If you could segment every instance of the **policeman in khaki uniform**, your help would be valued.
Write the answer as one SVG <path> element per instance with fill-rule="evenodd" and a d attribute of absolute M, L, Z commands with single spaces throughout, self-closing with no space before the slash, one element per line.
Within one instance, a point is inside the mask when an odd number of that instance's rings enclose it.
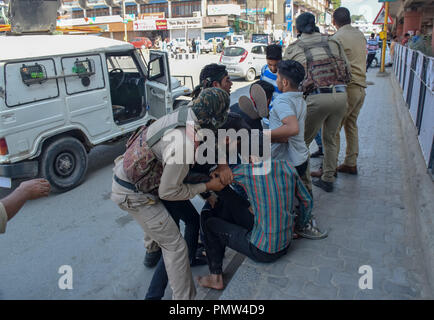
<path fill-rule="evenodd" d="M 337 162 L 338 149 L 336 143 L 336 137 L 347 109 L 347 102 L 346 83 L 342 81 L 336 81 L 334 85 L 317 88 L 307 96 L 306 100 L 307 104 L 307 113 L 305 123 L 305 141 L 308 147 L 322 127 L 322 135 L 324 152 L 323 171 L 319 180 L 312 182 L 317 186 L 328 192 L 333 191 L 333 184 L 335 177 Z M 311 13 L 305 12 L 300 15 L 296 20 L 296 26 L 297 30 L 301 35 L 298 40 L 288 46 L 284 55 L 284 60 L 295 60 L 307 67 L 307 58 L 303 46 L 311 46 L 310 52 L 314 61 L 327 59 L 330 57 L 327 50 L 335 57 L 339 57 L 344 63 L 346 70 L 350 73 L 350 68 L 343 49 L 339 42 L 320 34 L 315 25 L 315 18 Z M 305 175 L 302 179 L 307 187 L 311 192 L 312 188 L 312 183 L 310 177 L 309 165 Z M 325 45 L 322 41 L 327 41 Z M 310 70 L 306 70 L 307 75 Z"/>
<path fill-rule="evenodd" d="M 366 86 L 366 39 L 361 31 L 351 26 L 351 19 L 349 9 L 341 7 L 333 12 L 333 23 L 338 29 L 333 38 L 339 40 L 343 47 L 346 55 L 351 65 L 352 75 L 351 82 L 347 85 L 348 109 L 340 128 L 344 127 L 346 139 L 346 154 L 344 163 L 336 169 L 340 172 L 352 174 L 357 174 L 357 158 L 359 150 L 358 141 L 358 134 L 357 119 L 366 95 L 365 90 Z M 337 153 L 339 156 L 340 142 L 340 129 L 336 136 Z"/>
<path fill-rule="evenodd" d="M 223 90 L 216 87 L 204 90 L 187 111 L 179 109 L 157 120 L 148 127 L 144 143 L 140 139 L 140 146 L 145 143 L 150 146 L 150 150 L 163 166 L 157 194 L 139 191 L 134 183 L 128 177 L 124 166 L 125 156 L 129 151 L 115 160 L 111 199 L 123 210 L 129 213 L 137 221 L 149 238 L 156 242 L 161 248 L 168 279 L 173 292 L 173 300 L 187 300 L 194 299 L 196 292 L 189 263 L 187 246 L 175 222 L 159 200 L 178 201 L 191 199 L 197 195 L 206 191 L 219 191 L 225 187 L 220 181 L 222 177 L 213 178 L 208 183 L 190 184 L 184 182 L 194 158 L 194 148 L 195 141 L 190 130 L 210 129 L 214 132 L 224 124 L 227 118 L 230 100 L 229 95 Z M 187 115 L 183 125 L 179 125 L 180 115 L 183 111 Z M 185 126 L 186 122 L 194 124 L 194 129 L 190 126 Z M 174 143 L 172 139 L 176 137 L 181 138 Z M 161 134 L 161 138 L 153 139 Z M 156 140 L 152 145 L 150 140 Z"/>

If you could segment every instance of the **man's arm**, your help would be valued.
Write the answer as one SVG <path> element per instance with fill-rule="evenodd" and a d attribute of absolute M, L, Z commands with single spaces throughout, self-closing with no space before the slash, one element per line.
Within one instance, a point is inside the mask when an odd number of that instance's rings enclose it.
<path fill-rule="evenodd" d="M 31 200 L 46 196 L 48 196 L 51 189 L 50 185 L 48 181 L 44 179 L 35 179 L 23 182 L 22 182 L 18 188 L 13 191 L 10 195 L 1 200 L 2 205 L 3 205 L 6 212 L 7 220 L 12 219 L 25 203 L 27 200 Z"/>
<path fill-rule="evenodd" d="M 295 115 L 293 116 L 289 116 L 282 119 L 282 126 L 279 127 L 273 130 L 271 130 L 271 142 L 283 142 L 283 143 L 287 142 L 290 137 L 293 136 L 297 135 L 299 132 L 299 126 L 298 121 Z"/>

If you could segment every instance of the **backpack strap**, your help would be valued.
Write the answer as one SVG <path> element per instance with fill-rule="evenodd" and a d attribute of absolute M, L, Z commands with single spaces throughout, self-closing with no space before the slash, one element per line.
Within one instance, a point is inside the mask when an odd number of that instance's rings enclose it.
<path fill-rule="evenodd" d="M 146 139 L 147 144 L 149 148 L 152 148 L 164 135 L 166 131 L 173 129 L 180 126 L 185 126 L 187 121 L 188 113 L 188 108 L 185 106 L 179 108 L 177 122 L 161 129 L 151 137 Z"/>

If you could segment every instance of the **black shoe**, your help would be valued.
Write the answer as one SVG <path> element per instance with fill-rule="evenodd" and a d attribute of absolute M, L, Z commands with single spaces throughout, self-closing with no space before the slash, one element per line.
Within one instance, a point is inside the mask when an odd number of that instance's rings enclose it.
<path fill-rule="evenodd" d="M 314 185 L 322 189 L 327 192 L 332 192 L 334 188 L 332 182 L 327 182 L 323 180 L 320 177 L 320 179 L 313 181 L 312 180 L 313 185 Z"/>
<path fill-rule="evenodd" d="M 324 155 L 322 149 L 323 148 L 319 148 L 317 151 L 312 154 L 311 153 L 311 158 L 316 158 Z"/>
<path fill-rule="evenodd" d="M 146 252 L 144 260 L 144 262 L 143 262 L 146 267 L 151 268 L 155 266 L 157 264 L 161 257 L 162 253 L 161 249 L 157 250 L 159 251 L 151 252 L 152 253 Z"/>

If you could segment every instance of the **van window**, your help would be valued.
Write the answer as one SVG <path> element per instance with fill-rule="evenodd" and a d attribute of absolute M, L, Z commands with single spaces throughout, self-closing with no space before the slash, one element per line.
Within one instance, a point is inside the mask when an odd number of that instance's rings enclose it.
<path fill-rule="evenodd" d="M 58 80 L 56 78 L 55 62 L 51 59 L 45 59 L 43 60 L 38 60 L 9 63 L 5 64 L 5 85 L 6 89 L 5 96 L 5 102 L 8 107 L 12 107 L 48 99 L 55 98 L 59 96 Z"/>
<path fill-rule="evenodd" d="M 99 55 L 89 55 L 87 56 L 81 56 L 62 58 L 61 61 L 64 74 L 66 75 L 65 80 L 66 90 L 68 95 L 105 88 L 105 84 L 102 69 L 101 59 Z"/>
<path fill-rule="evenodd" d="M 262 46 L 257 46 L 253 47 L 251 51 L 253 52 L 251 53 L 258 54 L 265 54 L 264 49 L 264 47 Z"/>

